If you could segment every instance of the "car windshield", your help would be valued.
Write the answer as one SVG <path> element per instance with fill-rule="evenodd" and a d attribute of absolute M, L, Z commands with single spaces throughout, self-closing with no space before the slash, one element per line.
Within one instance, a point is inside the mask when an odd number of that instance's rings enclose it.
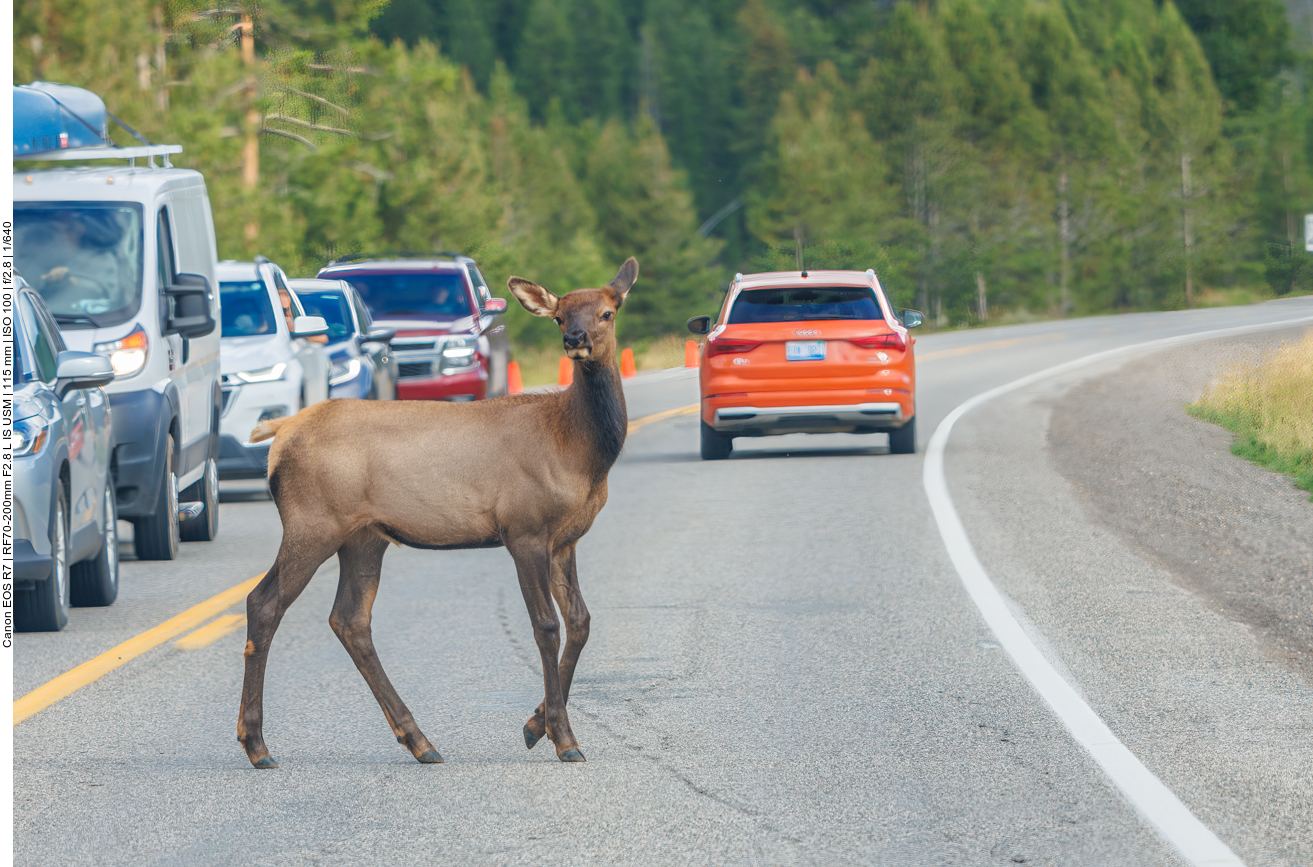
<path fill-rule="evenodd" d="M 358 292 L 374 319 L 429 316 L 443 318 L 458 318 L 471 314 L 463 276 L 458 272 L 426 272 L 419 273 L 351 275 L 348 279 Z"/>
<path fill-rule="evenodd" d="M 307 314 L 323 317 L 328 325 L 328 339 L 330 344 L 345 340 L 353 335 L 353 326 L 350 312 L 344 293 L 334 290 L 322 290 L 296 289 L 296 294 Z"/>
<path fill-rule="evenodd" d="M 819 320 L 881 320 L 883 316 L 870 289 L 862 287 L 822 287 L 796 287 L 747 290 L 738 295 L 728 320 L 728 324 L 762 323 Z"/>
<path fill-rule="evenodd" d="M 57 203 L 15 203 L 15 265 L 20 274 L 38 291 L 61 328 L 106 327 L 124 322 L 136 315 L 141 303 L 143 256 L 142 217 L 140 207 L 130 203 Z"/>
<path fill-rule="evenodd" d="M 267 287 L 261 280 L 220 282 L 222 324 L 221 337 L 239 337 L 277 334 L 277 323 Z"/>

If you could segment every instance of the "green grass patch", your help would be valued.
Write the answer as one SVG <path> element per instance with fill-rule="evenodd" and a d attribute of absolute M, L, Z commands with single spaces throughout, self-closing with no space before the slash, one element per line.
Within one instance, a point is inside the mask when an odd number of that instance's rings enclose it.
<path fill-rule="evenodd" d="M 1313 494 L 1313 336 L 1312 332 L 1303 341 L 1285 344 L 1258 361 L 1239 364 L 1226 371 L 1209 386 L 1200 400 L 1185 407 L 1193 417 L 1224 427 L 1237 435 L 1231 447 L 1232 453 L 1270 470 L 1291 476 L 1300 488 Z"/>

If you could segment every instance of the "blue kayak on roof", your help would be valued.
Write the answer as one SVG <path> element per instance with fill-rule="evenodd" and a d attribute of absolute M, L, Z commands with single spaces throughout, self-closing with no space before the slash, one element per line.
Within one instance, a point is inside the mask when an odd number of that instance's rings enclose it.
<path fill-rule="evenodd" d="M 34 82 L 28 85 L 18 85 L 13 87 L 14 103 L 13 109 L 14 157 L 19 157 L 64 149 L 103 146 L 109 146 L 107 109 L 100 97 L 82 88 L 45 82 Z"/>

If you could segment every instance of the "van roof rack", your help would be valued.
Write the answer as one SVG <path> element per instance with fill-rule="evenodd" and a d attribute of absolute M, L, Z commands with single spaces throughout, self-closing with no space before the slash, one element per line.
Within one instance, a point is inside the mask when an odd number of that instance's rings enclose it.
<path fill-rule="evenodd" d="M 145 158 L 149 167 L 155 167 L 154 157 L 162 157 L 162 168 L 173 168 L 169 158 L 170 154 L 182 153 L 183 149 L 181 145 L 150 145 L 148 146 L 124 147 L 94 146 L 57 150 L 19 156 L 18 160 L 45 161 L 61 161 L 127 159 L 130 165 L 136 166 L 136 159 Z"/>
<path fill-rule="evenodd" d="M 384 251 L 376 253 L 354 253 L 345 255 L 332 260 L 329 265 L 347 264 L 355 262 L 382 259 L 469 259 L 467 255 L 452 251 Z"/>

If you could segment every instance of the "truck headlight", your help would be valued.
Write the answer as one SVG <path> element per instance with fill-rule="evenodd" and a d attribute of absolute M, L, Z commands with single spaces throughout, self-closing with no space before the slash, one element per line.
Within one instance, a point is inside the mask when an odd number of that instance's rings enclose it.
<path fill-rule="evenodd" d="M 13 457 L 23 457 L 37 453 L 42 448 L 49 436 L 49 423 L 39 415 L 14 423 L 13 428 L 14 440 Z"/>
<path fill-rule="evenodd" d="M 443 347 L 441 366 L 444 372 L 448 370 L 457 370 L 470 367 L 477 364 L 475 339 L 466 337 L 448 338 Z"/>
<path fill-rule="evenodd" d="M 331 364 L 329 376 L 329 386 L 337 385 L 355 378 L 360 373 L 361 363 L 358 358 L 350 358 L 344 361 Z"/>
<path fill-rule="evenodd" d="M 121 340 L 100 343 L 93 345 L 93 352 L 109 357 L 117 378 L 134 375 L 141 370 L 146 362 L 149 341 L 143 328 L 139 326 Z"/>
<path fill-rule="evenodd" d="M 242 382 L 249 383 L 258 383 L 278 381 L 282 379 L 287 366 L 286 362 L 280 362 L 269 367 L 235 373 L 235 377 Z"/>

